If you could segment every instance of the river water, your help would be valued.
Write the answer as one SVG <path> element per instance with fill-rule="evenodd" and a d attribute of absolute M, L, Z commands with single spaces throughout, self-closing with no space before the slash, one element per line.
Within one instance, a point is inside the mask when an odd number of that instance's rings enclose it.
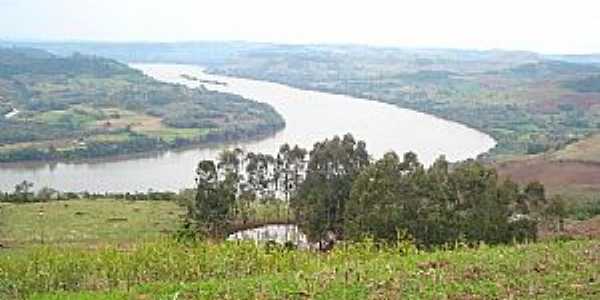
<path fill-rule="evenodd" d="M 184 84 L 195 88 L 202 83 L 185 79 L 181 75 L 185 74 L 199 78 L 208 89 L 231 93 L 272 105 L 286 120 L 287 127 L 277 134 L 259 141 L 243 142 L 235 145 L 251 151 L 275 153 L 282 143 L 296 144 L 309 149 L 317 141 L 350 132 L 358 139 L 365 140 L 370 153 L 376 158 L 391 150 L 401 153 L 415 151 L 423 163 L 430 164 L 438 156 L 444 154 L 451 161 L 468 159 L 487 151 L 495 145 L 495 141 L 487 135 L 457 123 L 448 121 L 415 111 L 399 108 L 388 104 L 345 96 L 297 89 L 274 83 L 206 74 L 201 67 L 188 65 L 150 64 L 135 64 L 131 66 L 161 81 Z M 16 183 L 26 180 L 33 182 L 37 188 L 47 186 L 64 191 L 115 192 L 144 192 L 149 190 L 174 191 L 193 185 L 195 167 L 199 160 L 216 158 L 219 152 L 232 145 L 211 145 L 180 151 L 171 151 L 121 159 L 113 159 L 73 163 L 29 163 L 0 165 L 0 191 L 12 191 Z M 208 81 L 223 82 L 228 84 L 207 84 Z"/>

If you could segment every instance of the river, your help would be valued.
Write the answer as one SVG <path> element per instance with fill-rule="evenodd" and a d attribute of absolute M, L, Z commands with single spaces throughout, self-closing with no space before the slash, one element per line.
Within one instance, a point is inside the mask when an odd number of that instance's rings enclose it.
<path fill-rule="evenodd" d="M 495 141 L 488 135 L 454 122 L 450 122 L 433 116 L 383 103 L 341 95 L 302 90 L 274 83 L 245 79 L 211 75 L 204 73 L 202 68 L 188 65 L 150 64 L 133 64 L 132 66 L 161 81 L 184 84 L 195 88 L 202 83 L 183 78 L 183 74 L 199 78 L 208 89 L 236 94 L 272 105 L 286 120 L 287 127 L 276 135 L 257 141 L 240 143 L 236 145 L 251 151 L 275 153 L 282 143 L 296 144 L 309 149 L 317 141 L 351 132 L 356 138 L 365 140 L 369 151 L 376 159 L 391 150 L 401 153 L 415 151 L 423 163 L 430 164 L 438 156 L 444 154 L 451 161 L 468 159 L 487 151 L 495 145 Z M 121 159 L 113 159 L 74 163 L 29 163 L 0 165 L 0 191 L 12 191 L 15 184 L 24 180 L 34 182 L 37 188 L 47 186 L 64 191 L 113 192 L 144 192 L 149 190 L 174 191 L 193 185 L 195 165 L 202 159 L 214 159 L 227 145 L 212 145 L 205 147 L 197 147 L 183 151 L 171 151 Z M 224 83 L 228 84 L 208 84 L 207 82 Z"/>

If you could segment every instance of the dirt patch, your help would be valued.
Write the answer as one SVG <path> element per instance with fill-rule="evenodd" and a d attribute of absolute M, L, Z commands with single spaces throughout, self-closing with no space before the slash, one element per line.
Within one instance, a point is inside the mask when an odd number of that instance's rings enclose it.
<path fill-rule="evenodd" d="M 564 149 L 552 154 L 552 160 L 561 160 L 576 161 L 595 162 L 600 163 L 600 135 L 594 135 L 577 142 L 573 144 L 569 145 Z"/>
<path fill-rule="evenodd" d="M 129 220 L 126 218 L 111 218 L 107 219 L 107 222 L 126 222 Z"/>
<path fill-rule="evenodd" d="M 555 187 L 576 186 L 588 186 L 597 187 L 600 192 L 600 163 L 573 161 L 550 161 L 539 157 L 534 159 L 501 163 L 495 166 L 502 177 L 508 177 L 517 182 L 523 184 L 533 181 L 539 181 L 551 189 Z"/>
<path fill-rule="evenodd" d="M 600 216 L 587 220 L 583 221 L 573 221 L 566 224 L 565 229 L 565 233 L 569 236 L 574 236 L 592 238 L 600 238 Z"/>

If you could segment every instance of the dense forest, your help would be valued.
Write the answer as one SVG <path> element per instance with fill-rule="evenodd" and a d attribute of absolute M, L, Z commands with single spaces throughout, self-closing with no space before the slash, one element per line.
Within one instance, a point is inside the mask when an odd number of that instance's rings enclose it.
<path fill-rule="evenodd" d="M 27 160 L 68 159 L 86 158 L 164 149 L 195 143 L 223 141 L 253 137 L 272 133 L 284 127 L 284 122 L 280 115 L 269 106 L 233 95 L 209 91 L 201 87 L 192 89 L 179 85 L 161 83 L 117 61 L 98 57 L 79 54 L 63 57 L 40 50 L 25 48 L 0 48 L 0 129 L 0 162 Z M 19 112 L 9 117 L 9 112 Z"/>

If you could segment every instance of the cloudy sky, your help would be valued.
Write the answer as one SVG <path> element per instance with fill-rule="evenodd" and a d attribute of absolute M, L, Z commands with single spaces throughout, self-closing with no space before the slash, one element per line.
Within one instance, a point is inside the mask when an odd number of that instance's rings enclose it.
<path fill-rule="evenodd" d="M 487 49 L 496 48 L 530 50 L 547 53 L 600 53 L 600 1 L 592 0 L 366 0 L 358 1 L 344 0 L 169 0 L 0 0 L 0 39 L 87 40 L 118 41 L 179 41 L 202 40 L 239 40 L 290 43 L 350 43 L 412 47 L 439 47 Z"/>

